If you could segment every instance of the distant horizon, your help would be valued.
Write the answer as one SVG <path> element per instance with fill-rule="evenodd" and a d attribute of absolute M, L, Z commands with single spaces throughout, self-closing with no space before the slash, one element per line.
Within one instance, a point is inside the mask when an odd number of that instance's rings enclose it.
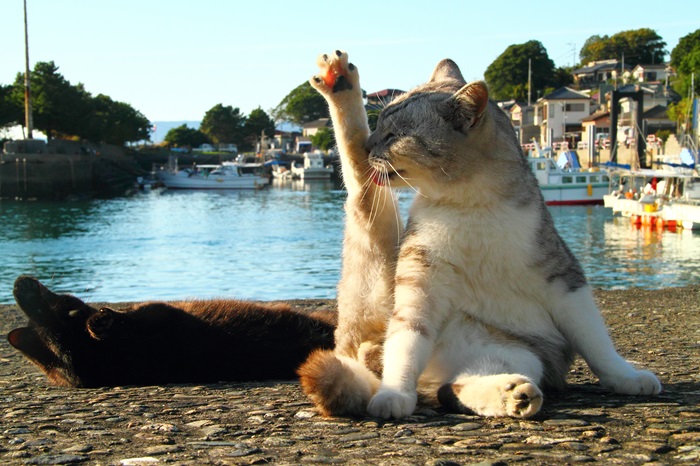
<path fill-rule="evenodd" d="M 198 129 L 202 120 L 164 120 L 160 121 L 151 121 L 151 124 L 157 128 L 151 134 L 151 143 L 156 144 L 164 141 L 165 136 L 169 130 L 184 124 L 193 129 Z M 0 128 L 0 138 L 6 138 L 14 140 L 24 139 L 24 135 L 20 124 L 15 126 L 6 128 Z M 42 140 L 47 140 L 46 134 L 36 129 L 33 132 L 33 139 Z M 281 122 L 276 125 L 278 129 L 286 125 L 293 126 L 299 126 L 289 122 Z M 283 131 L 289 131 L 294 128 L 285 129 L 284 127 Z"/>

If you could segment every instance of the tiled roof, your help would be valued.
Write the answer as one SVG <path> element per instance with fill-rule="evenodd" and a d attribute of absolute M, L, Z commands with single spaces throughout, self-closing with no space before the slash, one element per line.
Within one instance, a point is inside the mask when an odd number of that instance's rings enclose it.
<path fill-rule="evenodd" d="M 597 112 L 590 115 L 582 119 L 581 121 L 594 121 L 598 120 L 602 118 L 609 117 L 611 112 L 607 111 L 602 111 L 604 112 Z"/>
<path fill-rule="evenodd" d="M 583 100 L 588 100 L 591 98 L 587 95 L 579 92 L 572 89 L 568 87 L 563 87 L 544 96 L 541 100 L 574 100 L 578 99 Z"/>
<path fill-rule="evenodd" d="M 329 127 L 331 126 L 331 122 L 330 118 L 322 118 L 320 119 L 314 120 L 303 124 L 303 128 L 316 128 Z"/>
<path fill-rule="evenodd" d="M 378 97 L 381 98 L 389 96 L 394 99 L 394 97 L 405 93 L 405 91 L 396 89 L 386 89 L 365 95 L 368 98 Z"/>
<path fill-rule="evenodd" d="M 643 113 L 643 119 L 668 119 L 667 111 L 667 107 L 661 106 L 662 105 L 657 105 Z"/>

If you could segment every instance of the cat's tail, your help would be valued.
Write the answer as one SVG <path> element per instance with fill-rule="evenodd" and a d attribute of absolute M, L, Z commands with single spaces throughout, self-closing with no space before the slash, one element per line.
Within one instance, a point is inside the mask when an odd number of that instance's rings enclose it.
<path fill-rule="evenodd" d="M 365 415 L 368 403 L 379 387 L 380 381 L 377 376 L 358 361 L 349 357 L 337 355 L 331 350 L 317 350 L 311 354 L 304 364 L 297 371 L 304 391 L 324 416 L 338 416 L 342 415 L 359 416 Z"/>

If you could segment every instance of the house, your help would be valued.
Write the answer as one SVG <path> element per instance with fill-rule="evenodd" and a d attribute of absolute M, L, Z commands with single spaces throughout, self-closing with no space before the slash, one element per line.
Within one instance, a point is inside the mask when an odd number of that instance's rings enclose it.
<path fill-rule="evenodd" d="M 638 83 L 659 82 L 665 82 L 670 75 L 670 70 L 668 62 L 662 64 L 642 65 L 638 65 L 634 67 L 631 73 L 633 81 Z"/>
<path fill-rule="evenodd" d="M 644 111 L 643 116 L 643 126 L 645 130 L 645 135 L 654 134 L 661 130 L 667 130 L 674 131 L 676 128 L 676 123 L 669 118 L 667 114 L 667 107 L 665 106 L 658 105 Z"/>
<path fill-rule="evenodd" d="M 670 102 L 679 101 L 681 97 L 663 84 L 659 83 L 647 83 L 643 85 L 637 84 L 631 84 L 619 87 L 617 90 L 622 93 L 628 93 L 635 92 L 639 90 L 643 91 L 643 98 L 644 102 L 643 111 L 646 111 L 656 106 L 661 106 L 666 107 Z M 629 112 L 629 109 L 625 107 L 623 102 L 623 112 Z"/>
<path fill-rule="evenodd" d="M 367 102 L 365 106 L 368 112 L 374 110 L 380 110 L 380 111 L 384 108 L 397 97 L 405 93 L 406 92 L 398 89 L 385 89 L 380 91 L 369 94 L 366 95 Z"/>
<path fill-rule="evenodd" d="M 568 87 L 563 87 L 546 95 L 538 100 L 535 105 L 534 124 L 540 127 L 539 139 L 541 145 L 551 146 L 556 142 L 567 140 L 570 147 L 574 147 L 576 141 L 581 140 L 582 125 L 581 121 L 591 114 L 591 100 L 589 96 Z"/>
<path fill-rule="evenodd" d="M 587 143 L 590 141 L 594 141 L 598 144 L 600 148 L 609 148 L 609 139 L 611 119 L 609 111 L 603 108 L 582 119 L 582 136 L 581 140 Z"/>
<path fill-rule="evenodd" d="M 332 128 L 332 123 L 330 118 L 321 118 L 304 124 L 302 126 L 302 136 L 306 137 L 310 137 L 314 135 L 322 128 Z"/>
<path fill-rule="evenodd" d="M 605 60 L 590 62 L 585 66 L 573 71 L 574 82 L 579 89 L 586 89 L 598 86 L 610 80 L 614 80 L 618 76 L 622 82 L 625 74 L 631 72 L 630 67 L 621 63 L 616 59 Z"/>
<path fill-rule="evenodd" d="M 534 117 L 535 111 L 533 106 L 529 106 L 524 102 L 519 102 L 515 100 L 497 102 L 498 106 L 504 111 L 509 118 L 514 128 L 519 141 L 523 144 L 530 142 L 533 137 L 539 137 L 539 129 L 534 124 Z"/>

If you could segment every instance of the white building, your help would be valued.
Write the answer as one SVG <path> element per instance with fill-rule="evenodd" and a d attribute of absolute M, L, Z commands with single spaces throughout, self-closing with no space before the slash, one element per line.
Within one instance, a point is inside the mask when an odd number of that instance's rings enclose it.
<path fill-rule="evenodd" d="M 540 145 L 551 146 L 556 142 L 568 141 L 571 147 L 575 141 L 581 140 L 582 120 L 591 114 L 591 101 L 590 96 L 567 87 L 563 87 L 552 92 L 539 99 L 535 105 L 535 119 L 534 124 L 540 126 Z"/>

